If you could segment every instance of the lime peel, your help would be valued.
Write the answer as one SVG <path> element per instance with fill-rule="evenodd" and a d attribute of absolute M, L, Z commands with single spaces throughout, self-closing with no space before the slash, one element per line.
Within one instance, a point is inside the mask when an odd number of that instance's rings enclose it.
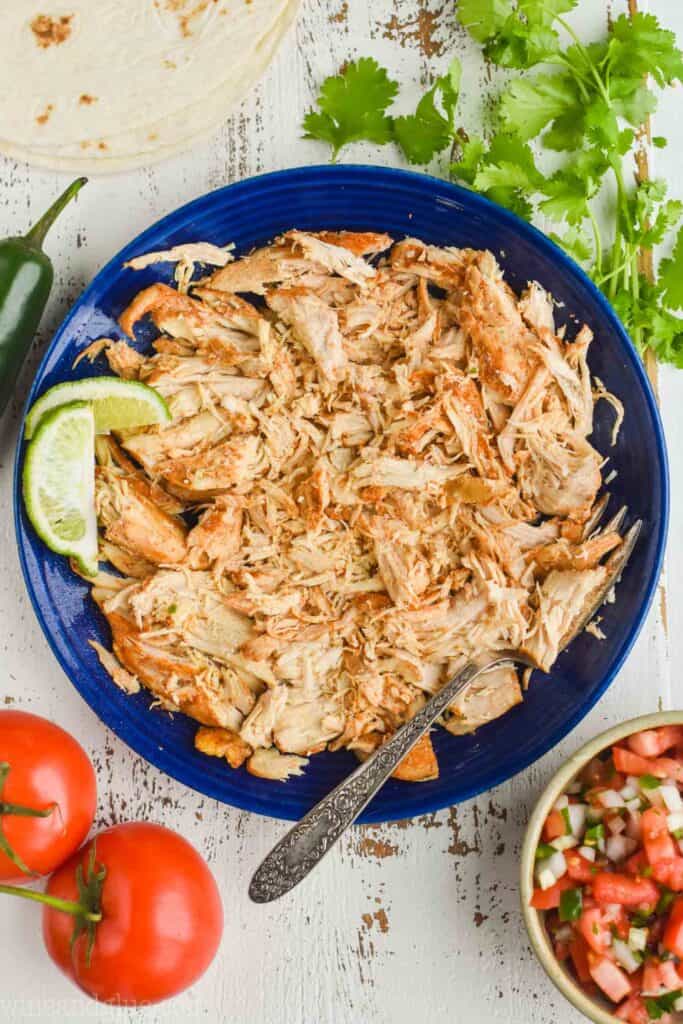
<path fill-rule="evenodd" d="M 83 573 L 93 577 L 97 572 L 98 535 L 94 496 L 94 454 L 95 418 L 92 406 L 86 402 L 71 402 L 44 414 L 26 451 L 22 479 L 23 493 L 27 514 L 37 533 L 49 548 L 56 553 L 74 558 Z"/>
<path fill-rule="evenodd" d="M 42 420 L 50 411 L 60 406 L 77 401 L 90 403 L 93 409 L 95 434 L 104 434 L 114 430 L 121 430 L 169 422 L 171 418 L 171 413 L 164 399 L 156 390 L 141 382 L 127 380 L 111 376 L 98 376 L 60 383 L 46 391 L 34 404 L 27 414 L 24 428 L 26 440 L 32 439 Z"/>

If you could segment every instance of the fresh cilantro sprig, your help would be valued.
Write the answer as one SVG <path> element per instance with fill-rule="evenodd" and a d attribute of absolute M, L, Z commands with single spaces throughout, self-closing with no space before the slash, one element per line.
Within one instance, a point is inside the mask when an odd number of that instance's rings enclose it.
<path fill-rule="evenodd" d="M 494 132 L 487 138 L 467 136 L 455 123 L 461 70 L 457 60 L 425 93 L 413 114 L 396 118 L 389 112 L 399 87 L 372 58 L 362 58 L 322 84 L 317 109 L 309 112 L 303 122 L 307 137 L 330 143 L 334 160 L 344 145 L 362 139 L 381 144 L 396 143 L 411 164 L 425 164 L 444 151 L 452 153 L 450 176 L 527 218 L 551 222 L 550 236 L 588 270 L 616 308 L 640 351 L 651 348 L 659 359 L 683 367 L 683 253 L 683 229 L 678 232 L 670 257 L 662 261 L 654 282 L 640 271 L 640 252 L 668 242 L 683 217 L 683 203 L 667 197 L 663 181 L 632 183 L 626 162 L 641 142 L 642 124 L 657 107 L 657 91 L 683 80 L 683 57 L 671 32 L 661 27 L 655 15 L 643 13 L 615 18 L 602 38 L 584 43 L 568 19 L 578 0 L 458 0 L 457 15 L 491 62 L 519 74 L 508 81 L 495 112 Z M 611 231 L 602 232 L 594 209 L 608 186 L 614 195 Z M 552 154 L 552 174 L 542 168 Z M 661 148 L 667 141 L 657 136 L 652 142 Z"/>
<path fill-rule="evenodd" d="M 349 63 L 339 75 L 327 78 L 322 85 L 317 101 L 318 109 L 307 112 L 303 122 L 305 137 L 327 142 L 332 148 L 332 159 L 336 160 L 341 149 L 347 144 L 361 140 L 382 144 L 395 141 L 410 164 L 425 164 L 450 144 L 455 136 L 455 113 L 459 94 L 461 71 L 459 60 L 453 61 L 445 75 L 438 78 L 419 102 L 413 114 L 393 118 L 387 112 L 398 92 L 398 86 L 372 58 L 361 58 L 357 61 Z"/>

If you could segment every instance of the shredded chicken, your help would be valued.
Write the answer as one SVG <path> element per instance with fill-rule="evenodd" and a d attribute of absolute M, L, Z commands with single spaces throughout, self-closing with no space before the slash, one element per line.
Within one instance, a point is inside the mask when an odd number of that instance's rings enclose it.
<path fill-rule="evenodd" d="M 104 356 L 113 372 L 155 386 L 170 404 L 172 422 L 97 441 L 97 504 L 102 557 L 125 577 L 99 573 L 92 594 L 112 627 L 113 654 L 94 644 L 102 663 L 122 690 L 145 686 L 163 709 L 183 712 L 200 722 L 196 748 L 263 778 L 282 780 L 300 773 L 313 753 L 346 747 L 364 758 L 390 737 L 466 660 L 508 648 L 522 649 L 547 671 L 606 576 L 602 560 L 621 542 L 616 533 L 594 527 L 602 506 L 602 457 L 590 444 L 594 402 L 605 397 L 619 413 L 620 402 L 590 378 L 587 357 L 592 335 L 585 325 L 571 341 L 556 326 L 553 299 L 536 281 L 517 298 L 490 252 L 441 248 L 410 238 L 395 244 L 384 234 L 292 231 L 241 259 L 202 243 L 136 258 L 131 268 L 177 259 L 185 268 L 176 288 L 156 282 L 137 294 L 119 319 L 129 341 L 102 339 L 86 351 L 89 358 Z M 517 671 L 505 667 L 480 678 L 441 721 L 454 735 L 475 730 L 523 700 Z M 438 777 L 438 762 L 427 736 L 395 773 L 398 779 L 421 781 Z M 151 351 L 141 351 L 135 335 L 138 322 L 149 316 L 158 332 Z M 194 259 L 220 267 L 201 281 L 191 277 Z"/>

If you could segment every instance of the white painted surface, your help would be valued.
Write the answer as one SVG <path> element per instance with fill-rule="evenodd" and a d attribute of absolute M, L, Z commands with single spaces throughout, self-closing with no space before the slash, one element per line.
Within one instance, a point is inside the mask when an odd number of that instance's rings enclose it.
<path fill-rule="evenodd" d="M 259 87 L 210 141 L 187 154 L 151 169 L 92 181 L 49 239 L 49 250 L 58 269 L 52 300 L 14 406 L 0 427 L 0 697 L 56 720 L 76 735 L 97 763 L 100 789 L 98 825 L 140 817 L 165 823 L 189 837 L 209 859 L 225 897 L 226 931 L 219 958 L 196 988 L 171 1003 L 141 1011 L 118 1011 L 92 1004 L 55 971 L 42 950 L 38 914 L 29 906 L 5 899 L 0 916 L 0 1020 L 19 1024 L 30 1021 L 229 1022 L 233 1024 L 377 1024 L 497 1022 L 501 1024 L 578 1024 L 579 1017 L 547 981 L 529 949 L 517 905 L 518 851 L 530 808 L 555 767 L 581 742 L 621 719 L 663 707 L 683 706 L 683 692 L 676 669 L 683 661 L 683 550 L 677 542 L 677 527 L 683 520 L 683 372 L 663 371 L 662 392 L 673 479 L 673 509 L 668 590 L 670 632 L 667 640 L 658 598 L 627 666 L 604 699 L 563 744 L 521 776 L 474 801 L 422 820 L 354 830 L 301 889 L 269 909 L 250 905 L 245 894 L 251 872 L 286 826 L 232 810 L 182 787 L 136 757 L 98 722 L 57 666 L 30 609 L 18 567 L 11 518 L 11 468 L 18 415 L 33 367 L 53 330 L 94 272 L 134 234 L 179 204 L 220 185 L 257 172 L 326 160 L 325 149 L 299 138 L 301 118 L 323 77 L 352 55 L 373 53 L 403 82 L 418 84 L 458 53 L 465 61 L 466 127 L 475 128 L 488 83 L 474 49 L 453 24 L 451 0 L 305 0 L 299 22 Z M 23 231 L 64 183 L 64 178 L 5 161 L 0 163 L 4 215 L 1 234 Z M 657 129 L 672 140 L 668 149 L 657 154 L 658 169 L 683 196 L 681 90 L 664 104 Z M 678 0 L 652 0 L 650 6 L 683 40 L 683 8 Z M 605 17 L 604 0 L 583 0 L 580 19 L 587 32 Z M 358 145 L 348 158 L 387 163 L 390 154 Z M 419 40 L 432 21 L 437 52 L 427 59 Z"/>

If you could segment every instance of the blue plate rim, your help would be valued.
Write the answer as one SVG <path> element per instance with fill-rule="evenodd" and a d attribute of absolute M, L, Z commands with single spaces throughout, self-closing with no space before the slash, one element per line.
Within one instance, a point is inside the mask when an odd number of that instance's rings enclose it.
<path fill-rule="evenodd" d="M 227 802 L 207 775 L 203 789 L 188 781 L 180 765 L 176 767 L 168 751 L 147 738 L 146 734 L 122 735 L 121 724 L 113 714 L 107 715 L 107 703 L 95 710 L 75 679 L 48 626 L 33 585 L 21 536 L 21 478 L 23 426 L 27 411 L 36 398 L 39 377 L 54 348 L 79 310 L 112 272 L 120 272 L 122 263 L 145 250 L 146 239 L 165 225 L 185 218 L 189 212 L 217 201 L 223 194 L 234 194 L 258 187 L 309 179 L 311 186 L 326 178 L 343 187 L 345 174 L 351 179 L 368 176 L 377 182 L 409 184 L 425 193 L 435 189 L 457 202 L 492 213 L 553 259 L 567 276 L 574 277 L 591 295 L 616 334 L 643 390 L 654 427 L 661 498 L 658 520 L 659 530 L 655 559 L 640 608 L 601 683 L 576 712 L 542 740 L 537 749 L 523 756 L 513 773 L 504 768 L 489 775 L 486 783 L 472 785 L 459 795 L 458 804 L 490 790 L 521 773 L 555 747 L 589 713 L 615 679 L 638 638 L 652 604 L 662 570 L 670 520 L 670 475 L 662 420 L 654 393 L 640 356 L 612 306 L 582 268 L 544 233 L 503 207 L 470 190 L 431 175 L 408 170 L 358 163 L 299 166 L 255 175 L 209 191 L 168 212 L 139 233 L 97 272 L 59 325 L 40 360 L 21 415 L 16 445 L 13 475 L 13 519 L 20 566 L 32 606 L 45 637 L 62 670 L 89 708 L 134 752 L 183 785 L 232 807 L 274 818 L 272 804 L 251 794 L 243 799 L 238 791 Z M 430 814 L 452 805 L 442 797 L 420 797 L 419 788 L 411 786 L 406 795 L 406 818 Z M 380 810 L 374 812 L 372 803 L 357 820 L 358 824 L 396 821 Z M 283 820 L 297 820 L 285 805 L 277 816 Z"/>

